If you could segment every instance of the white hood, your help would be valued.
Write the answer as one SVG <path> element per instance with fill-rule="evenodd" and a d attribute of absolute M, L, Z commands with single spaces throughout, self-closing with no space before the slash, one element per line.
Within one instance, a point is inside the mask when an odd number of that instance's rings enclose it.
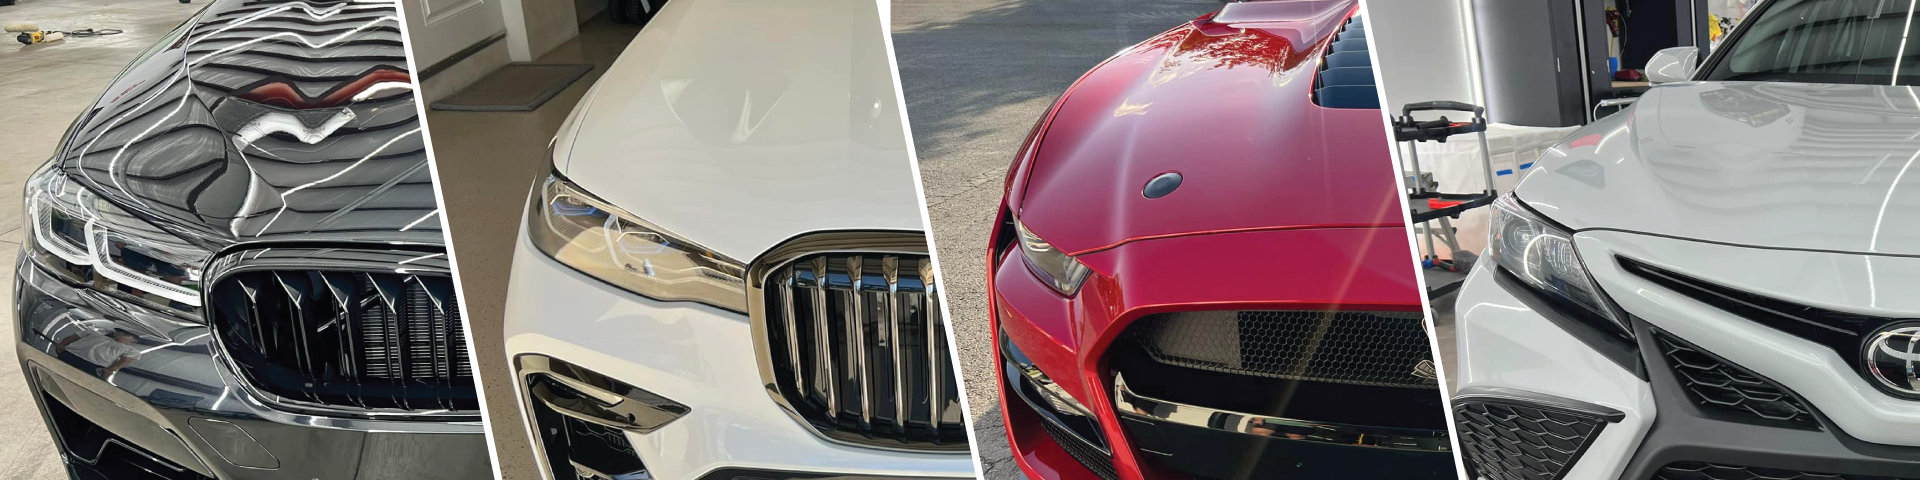
<path fill-rule="evenodd" d="M 1609 117 L 1575 133 L 1542 157 L 1538 167 L 1515 191 L 1519 198 L 1546 216 L 1573 229 L 1611 229 L 1749 246 L 1860 253 L 1920 255 L 1920 138 L 1920 93 L 1909 87 L 1732 82 L 1671 84 L 1651 89 L 1629 111 Z"/>
<path fill-rule="evenodd" d="M 877 6 L 870 0 L 781 1 L 682 0 L 668 3 L 599 80 L 561 131 L 555 150 L 555 168 L 584 189 L 674 233 L 736 259 L 747 262 L 782 241 L 807 232 L 831 230 L 925 230 Z"/>

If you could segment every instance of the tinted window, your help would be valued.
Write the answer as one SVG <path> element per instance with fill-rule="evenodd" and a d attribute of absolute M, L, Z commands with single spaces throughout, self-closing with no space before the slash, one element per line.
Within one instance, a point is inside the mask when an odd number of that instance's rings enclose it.
<path fill-rule="evenodd" d="M 1911 1 L 1879 0 L 1778 0 L 1769 4 L 1751 20 L 1745 32 L 1723 47 L 1729 50 L 1711 68 L 1706 80 L 1781 81 L 1817 83 L 1888 84 L 1906 85 L 1920 83 L 1920 48 L 1906 48 L 1916 43 L 1909 35 L 1914 18 Z"/>

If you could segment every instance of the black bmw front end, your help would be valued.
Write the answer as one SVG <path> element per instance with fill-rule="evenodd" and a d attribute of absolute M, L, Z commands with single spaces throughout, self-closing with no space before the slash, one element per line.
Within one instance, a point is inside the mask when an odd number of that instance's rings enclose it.
<path fill-rule="evenodd" d="M 70 128 L 53 158 L 26 181 L 26 230 L 15 283 L 16 347 L 26 382 L 74 479 L 256 479 L 463 479 L 492 477 L 465 330 L 453 284 L 396 6 L 391 3 L 221 1 L 189 20 L 138 58 Z"/>

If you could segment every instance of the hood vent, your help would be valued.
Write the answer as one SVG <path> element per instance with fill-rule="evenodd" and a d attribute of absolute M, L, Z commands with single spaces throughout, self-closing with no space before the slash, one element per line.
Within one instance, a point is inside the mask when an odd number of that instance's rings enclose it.
<path fill-rule="evenodd" d="M 1332 37 L 1316 77 L 1313 98 L 1316 104 L 1328 108 L 1357 109 L 1380 109 L 1367 38 L 1367 33 L 1361 16 L 1353 16 Z"/>

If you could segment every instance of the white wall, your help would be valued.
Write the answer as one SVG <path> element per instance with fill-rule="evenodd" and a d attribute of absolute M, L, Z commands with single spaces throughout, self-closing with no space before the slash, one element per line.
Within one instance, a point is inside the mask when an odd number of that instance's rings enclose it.
<path fill-rule="evenodd" d="M 423 69 L 440 62 L 469 47 L 496 35 L 504 30 L 501 7 L 498 2 L 486 0 L 405 0 L 402 4 L 407 29 L 410 52 L 417 65 Z"/>
<path fill-rule="evenodd" d="M 1369 35 L 1375 63 L 1381 76 L 1375 82 L 1385 93 L 1387 103 L 1383 107 L 1397 114 L 1400 106 L 1406 103 L 1433 100 L 1448 100 L 1478 103 L 1470 76 L 1468 47 L 1459 0 L 1365 0 Z"/>

